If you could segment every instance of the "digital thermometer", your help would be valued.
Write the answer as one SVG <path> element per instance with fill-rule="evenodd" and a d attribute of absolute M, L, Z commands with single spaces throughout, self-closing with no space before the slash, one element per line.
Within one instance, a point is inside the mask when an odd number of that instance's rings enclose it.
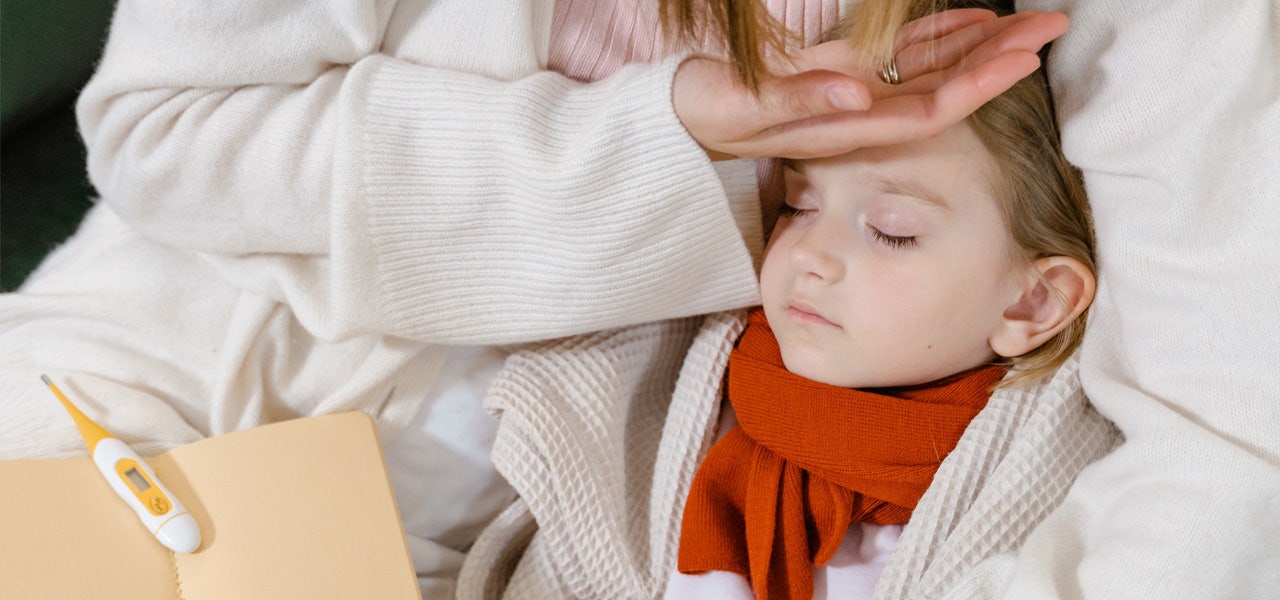
<path fill-rule="evenodd" d="M 166 487 L 161 484 L 154 471 L 131 449 L 77 409 L 45 374 L 40 377 L 58 398 L 77 426 L 91 453 L 94 463 L 113 489 L 138 516 L 146 527 L 162 544 L 175 552 L 193 553 L 201 544 L 201 534 L 194 518 Z"/>

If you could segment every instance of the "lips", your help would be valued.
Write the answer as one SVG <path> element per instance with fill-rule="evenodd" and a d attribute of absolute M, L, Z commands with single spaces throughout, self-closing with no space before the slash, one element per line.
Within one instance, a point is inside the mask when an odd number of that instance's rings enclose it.
<path fill-rule="evenodd" d="M 787 317 L 793 321 L 802 324 L 807 324 L 828 327 L 839 327 L 838 325 L 824 317 L 817 309 L 807 302 L 799 300 L 793 300 L 788 303 L 786 313 Z"/>

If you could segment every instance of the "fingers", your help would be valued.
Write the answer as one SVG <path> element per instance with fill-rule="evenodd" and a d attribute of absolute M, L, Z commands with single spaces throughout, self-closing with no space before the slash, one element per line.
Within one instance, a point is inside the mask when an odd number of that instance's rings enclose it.
<path fill-rule="evenodd" d="M 936 135 L 963 119 L 1039 67 L 1038 49 L 1064 32 L 1067 24 L 1065 14 L 1032 12 L 996 18 L 980 11 L 952 11 L 952 15 L 914 22 L 904 38 L 908 44 L 898 56 L 898 67 L 905 80 L 901 85 L 885 85 L 859 67 L 856 52 L 843 40 L 808 48 L 798 57 L 802 72 L 763 80 L 758 97 L 742 87 L 726 63 L 705 59 L 691 59 L 678 68 L 672 91 L 676 114 L 691 135 L 712 156 L 809 158 L 841 154 L 860 147 L 901 143 Z"/>
<path fill-rule="evenodd" d="M 977 36 L 954 40 L 958 45 L 951 49 L 964 48 L 964 52 L 949 66 L 932 72 L 904 77 L 904 84 L 890 88 L 882 87 L 878 88 L 880 96 L 928 93 L 941 87 L 1012 52 L 1036 53 L 1044 44 L 1065 32 L 1066 17 L 1058 13 L 1037 13 L 1009 21 L 1007 27 L 988 39 Z M 967 47 L 974 42 L 979 42 L 976 47 Z M 900 64 L 899 73 L 905 70 Z"/>
<path fill-rule="evenodd" d="M 864 58 L 856 53 L 847 39 L 824 42 L 804 49 L 785 57 L 775 57 L 770 64 L 771 70 L 776 73 L 787 75 L 813 69 L 823 69 L 852 72 L 865 65 Z M 934 41 L 983 22 L 997 20 L 996 13 L 985 9 L 953 9 L 929 15 L 905 24 L 898 36 L 897 51 L 916 44 Z M 919 72 L 931 71 L 938 67 L 920 65 Z M 897 60 L 901 66 L 903 59 L 900 54 Z"/>
<path fill-rule="evenodd" d="M 829 70 L 852 74 L 856 72 L 865 62 L 863 58 L 845 38 L 826 42 L 805 48 L 791 55 L 786 63 L 782 64 L 774 72 L 781 76 L 791 75 L 809 70 Z"/>
<path fill-rule="evenodd" d="M 1039 58 L 1035 53 L 1024 51 L 1013 51 L 1004 54 L 948 82 L 932 93 L 895 96 L 878 100 L 871 110 L 864 113 L 860 123 L 850 122 L 849 135 L 855 135 L 867 145 L 887 145 L 931 137 L 962 121 L 988 101 L 1002 93 L 1039 67 Z"/>
<path fill-rule="evenodd" d="M 1004 54 L 947 82 L 935 90 L 925 93 L 896 95 L 878 99 L 868 111 L 833 114 L 802 121 L 781 124 L 761 133 L 751 141 L 754 148 L 770 148 L 769 155 L 799 159 L 838 155 L 860 147 L 897 144 L 931 137 L 960 122 L 984 104 L 1039 67 L 1039 56 L 1029 51 L 1013 51 Z"/>
<path fill-rule="evenodd" d="M 918 104 L 924 114 L 919 119 L 925 123 L 925 129 L 939 125 L 944 128 L 962 120 L 990 100 L 1007 90 L 1020 80 L 1035 71 L 1040 65 L 1039 56 L 1033 52 L 1020 50 L 1005 53 L 960 76 L 945 83 L 932 94 L 923 97 L 932 99 Z M 905 118 L 912 118 L 908 113 Z"/>
<path fill-rule="evenodd" d="M 896 55 L 897 70 L 905 81 L 925 74 L 965 64 L 979 64 L 992 59 L 1002 53 L 1012 51 L 1036 51 L 1066 31 L 1068 21 L 1064 14 L 1053 12 L 1025 12 L 990 20 L 982 21 L 954 31 L 940 38 L 928 39 L 908 45 Z"/>
<path fill-rule="evenodd" d="M 982 22 L 996 19 L 996 14 L 990 10 L 982 9 L 954 9 L 931 14 L 908 23 L 902 27 L 898 34 L 895 46 L 895 51 L 899 51 L 914 44 L 943 37 L 957 31 Z"/>

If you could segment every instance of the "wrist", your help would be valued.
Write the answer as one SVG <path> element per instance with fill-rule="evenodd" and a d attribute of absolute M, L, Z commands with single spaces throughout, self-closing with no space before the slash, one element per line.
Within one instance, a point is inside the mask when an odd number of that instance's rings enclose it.
<path fill-rule="evenodd" d="M 715 124 L 713 112 L 718 110 L 715 91 L 718 82 L 726 76 L 728 65 L 712 59 L 696 55 L 691 55 L 682 59 L 675 72 L 672 85 L 672 104 L 676 117 L 688 134 L 699 146 L 713 163 L 740 158 L 733 154 L 717 149 L 713 141 L 715 136 L 710 130 Z"/>

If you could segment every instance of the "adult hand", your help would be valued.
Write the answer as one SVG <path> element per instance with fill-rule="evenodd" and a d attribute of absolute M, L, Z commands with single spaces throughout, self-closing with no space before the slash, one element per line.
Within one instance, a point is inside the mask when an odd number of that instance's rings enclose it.
<path fill-rule="evenodd" d="M 811 158 L 841 154 L 862 147 L 900 143 L 938 135 L 1039 67 L 1038 50 L 1067 30 L 1067 17 L 1057 12 L 1024 12 L 997 18 L 993 12 L 979 9 L 959 9 L 934 14 L 907 24 L 899 34 L 895 62 L 903 84 L 891 85 L 881 82 L 874 68 L 844 40 L 823 43 L 801 51 L 774 66 L 761 83 L 758 96 L 743 86 L 729 63 L 705 58 L 688 59 L 678 70 L 672 87 L 676 115 L 713 160 L 741 157 Z"/>

